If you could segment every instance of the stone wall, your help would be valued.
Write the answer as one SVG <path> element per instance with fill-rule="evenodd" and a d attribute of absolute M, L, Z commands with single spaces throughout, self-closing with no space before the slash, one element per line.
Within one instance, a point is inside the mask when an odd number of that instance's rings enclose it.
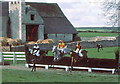
<path fill-rule="evenodd" d="M 51 39 L 52 39 L 56 42 L 59 42 L 60 39 L 64 41 L 72 41 L 72 37 L 73 39 L 72 34 L 48 34 L 48 38 Z"/>
<path fill-rule="evenodd" d="M 82 41 L 80 42 L 83 49 L 90 48 L 95 48 L 96 47 L 96 43 L 97 45 L 98 43 L 103 45 L 103 47 L 113 47 L 118 46 L 118 40 L 104 40 L 100 41 L 95 41 L 97 42 L 93 41 Z M 39 44 L 41 50 L 51 50 L 53 46 L 53 45 L 57 45 L 57 43 L 53 43 L 55 44 Z M 24 51 L 25 49 L 24 50 L 24 45 L 20 46 L 12 47 L 12 51 Z M 75 49 L 75 44 L 76 46 L 77 42 L 73 42 L 69 43 L 66 43 L 66 46 L 67 44 L 70 49 Z M 33 45 L 29 45 L 28 44 L 29 48 L 33 48 Z M 120 47 L 120 44 L 119 45 Z"/>

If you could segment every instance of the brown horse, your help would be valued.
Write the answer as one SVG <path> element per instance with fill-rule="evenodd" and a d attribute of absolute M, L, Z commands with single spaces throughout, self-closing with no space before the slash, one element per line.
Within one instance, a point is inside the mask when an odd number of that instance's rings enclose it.
<path fill-rule="evenodd" d="M 40 61 L 43 60 L 46 55 L 48 51 L 45 51 L 41 50 L 40 52 L 40 56 L 34 56 L 32 60 L 31 60 L 33 64 L 33 66 L 31 72 L 35 71 L 34 72 L 37 70 L 36 69 L 36 65 L 35 64 Z"/>
<path fill-rule="evenodd" d="M 74 70 L 73 69 L 73 65 L 77 62 L 81 60 L 83 60 L 87 62 L 87 57 L 88 59 L 87 55 L 87 51 L 86 50 L 82 50 L 82 52 L 81 52 L 83 55 L 83 57 L 81 57 L 76 53 L 73 51 L 70 52 L 71 63 L 71 67 L 70 71 Z"/>
<path fill-rule="evenodd" d="M 25 45 L 25 52 L 27 60 L 27 61 L 31 61 L 31 62 L 33 65 L 31 72 L 35 71 L 34 72 L 36 71 L 36 63 L 42 60 L 43 60 L 46 55 L 48 51 L 42 50 L 41 49 L 39 53 L 40 55 L 41 56 L 36 56 L 32 54 L 31 53 L 29 50 L 28 46 Z M 32 50 L 32 52 L 33 52 L 33 51 Z"/>

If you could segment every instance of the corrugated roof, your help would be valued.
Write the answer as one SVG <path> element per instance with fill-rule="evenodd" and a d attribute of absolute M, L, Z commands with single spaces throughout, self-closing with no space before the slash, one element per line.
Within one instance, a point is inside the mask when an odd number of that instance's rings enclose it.
<path fill-rule="evenodd" d="M 76 34 L 77 32 L 73 26 L 66 17 L 63 13 L 60 8 L 57 4 L 58 3 L 39 3 L 33 2 L 35 3 L 31 2 L 27 2 L 26 4 L 31 6 L 35 8 L 43 19 L 44 20 L 45 28 L 45 34 L 57 34 L 55 33 L 60 34 Z"/>

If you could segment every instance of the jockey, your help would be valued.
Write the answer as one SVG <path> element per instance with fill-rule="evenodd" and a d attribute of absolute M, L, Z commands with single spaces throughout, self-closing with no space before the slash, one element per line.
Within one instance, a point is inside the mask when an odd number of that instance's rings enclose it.
<path fill-rule="evenodd" d="M 61 40 L 59 40 L 59 43 L 57 47 L 60 52 L 63 53 L 64 53 L 63 48 L 65 48 L 65 43 Z"/>
<path fill-rule="evenodd" d="M 81 58 L 83 56 L 81 52 L 82 52 L 82 49 L 80 43 L 77 43 L 75 50 L 75 51 Z"/>
<path fill-rule="evenodd" d="M 61 48 L 65 48 L 65 45 L 63 41 L 61 40 L 59 40 L 59 43 L 57 48 L 60 49 Z"/>
<path fill-rule="evenodd" d="M 38 56 L 40 56 L 40 52 L 39 45 L 37 44 L 35 44 L 33 48 L 33 55 Z"/>

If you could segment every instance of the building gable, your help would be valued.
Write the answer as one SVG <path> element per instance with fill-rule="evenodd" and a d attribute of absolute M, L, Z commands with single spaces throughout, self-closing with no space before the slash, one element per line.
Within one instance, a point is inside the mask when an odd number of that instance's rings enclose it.
<path fill-rule="evenodd" d="M 28 6 L 25 8 L 25 14 L 22 19 L 23 20 L 22 23 L 27 24 L 44 24 L 43 20 L 39 14 L 36 10 L 35 8 Z"/>
<path fill-rule="evenodd" d="M 27 2 L 26 4 L 31 6 L 36 9 L 42 18 L 43 18 L 45 26 L 45 34 L 57 34 L 55 33 L 62 34 L 77 34 L 77 32 L 73 26 L 63 13 L 60 8 L 56 3 L 41 3 L 31 2 Z"/>

